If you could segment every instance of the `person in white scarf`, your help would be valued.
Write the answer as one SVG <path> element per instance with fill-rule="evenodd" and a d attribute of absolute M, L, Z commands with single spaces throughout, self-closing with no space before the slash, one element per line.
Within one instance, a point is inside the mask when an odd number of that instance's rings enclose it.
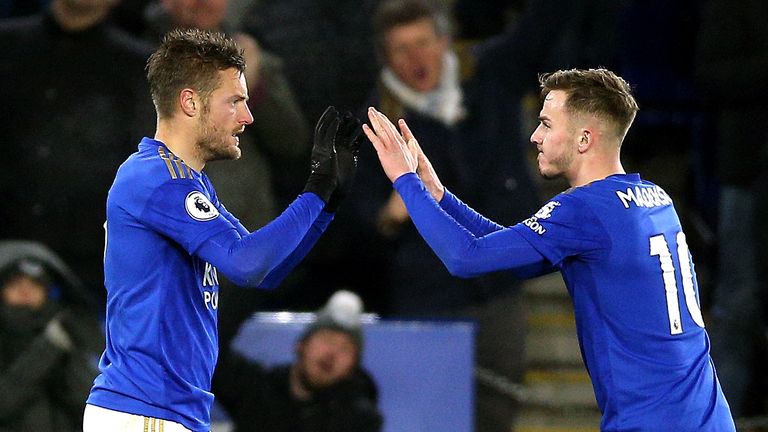
<path fill-rule="evenodd" d="M 463 93 L 460 83 L 459 64 L 457 56 L 453 51 L 446 48 L 442 56 L 439 80 L 434 88 L 427 91 L 421 91 L 413 88 L 401 80 L 398 76 L 388 65 L 381 70 L 381 80 L 384 86 L 400 100 L 406 108 L 435 119 L 448 126 L 452 126 L 465 117 L 465 109 L 463 105 Z"/>
<path fill-rule="evenodd" d="M 496 89 L 495 84 L 507 85 L 506 74 L 497 72 L 496 61 L 503 63 L 508 59 L 495 50 L 488 51 L 485 45 L 473 47 L 453 45 L 448 17 L 426 0 L 386 0 L 380 2 L 373 20 L 378 57 L 382 65 L 377 86 L 369 103 L 391 118 L 404 118 L 430 154 L 436 155 L 433 163 L 438 171 L 450 173 L 444 181 L 454 188 L 464 188 L 473 208 L 487 210 L 500 220 L 513 221 L 538 208 L 536 190 L 527 167 L 520 136 L 508 132 L 519 119 L 513 115 L 521 101 L 505 87 Z M 469 318 L 478 321 L 476 365 L 485 371 L 513 382 L 519 382 L 522 376 L 525 327 L 523 305 L 518 296 L 517 283 L 508 275 L 494 275 L 472 280 L 460 280 L 451 277 L 417 234 L 399 194 L 392 192 L 391 183 L 378 181 L 378 161 L 365 158 L 376 156 L 363 147 L 361 154 L 360 184 L 368 188 L 360 191 L 357 220 L 367 229 L 374 223 L 376 231 L 371 237 L 371 249 L 369 262 L 385 262 L 384 288 L 391 314 L 398 316 Z M 482 432 L 508 431 L 514 422 L 516 402 L 479 381 L 476 394 L 475 431 Z M 484 177 L 484 185 L 479 188 L 473 175 Z M 508 124 L 499 121 L 509 112 Z"/>
<path fill-rule="evenodd" d="M 379 55 L 384 64 L 380 74 L 380 84 L 404 109 L 435 120 L 451 129 L 465 117 L 466 111 L 464 107 L 458 56 L 451 48 L 451 29 L 447 18 L 441 14 L 430 16 L 420 16 L 422 10 L 416 5 L 411 5 L 406 2 L 399 4 L 391 3 L 401 11 L 394 15 L 405 24 L 379 23 L 375 24 L 381 31 Z M 381 233 L 386 236 L 393 235 L 409 218 L 404 206 L 398 195 L 393 193 L 387 203 L 381 210 L 378 217 L 378 226 Z"/>

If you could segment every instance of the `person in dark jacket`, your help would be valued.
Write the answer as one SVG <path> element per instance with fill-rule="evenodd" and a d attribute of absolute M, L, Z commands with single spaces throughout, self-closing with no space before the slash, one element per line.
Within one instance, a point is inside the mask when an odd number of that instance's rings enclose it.
<path fill-rule="evenodd" d="M 445 173 L 445 183 L 467 197 L 467 203 L 490 217 L 511 223 L 535 211 L 539 204 L 538 191 L 526 159 L 525 142 L 520 129 L 520 103 L 526 87 L 499 70 L 506 64 L 489 45 L 481 45 L 470 48 L 453 42 L 447 14 L 426 1 L 413 0 L 382 1 L 373 17 L 373 31 L 382 68 L 368 103 L 393 118 L 405 118 L 428 154 L 435 155 L 432 161 L 437 170 Z M 476 366 L 488 375 L 515 382 L 522 381 L 526 320 L 518 282 L 511 274 L 498 273 L 471 280 L 453 278 L 423 241 L 412 223 L 401 200 L 381 172 L 373 147 L 365 146 L 360 151 L 360 166 L 350 206 L 339 212 L 340 226 L 349 231 L 356 229 L 362 234 L 350 235 L 349 248 L 359 251 L 353 258 L 362 263 L 351 267 L 384 273 L 375 282 L 383 285 L 389 316 L 425 318 L 457 318 L 477 320 Z M 514 416 L 515 400 L 478 381 L 476 400 L 477 431 L 509 431 Z"/>
<path fill-rule="evenodd" d="M 74 271 L 97 300 L 104 298 L 102 261 L 104 246 L 105 199 L 119 164 L 136 149 L 135 136 L 150 135 L 155 119 L 143 70 L 151 49 L 109 23 L 108 16 L 115 1 L 52 0 L 44 12 L 33 16 L 2 20 L 0 27 L 0 104 L 0 145 L 5 156 L 0 179 L 0 190 L 4 205 L 0 207 L 0 239 L 23 238 L 38 241 L 55 250 Z"/>
<path fill-rule="evenodd" d="M 261 431 L 280 432 L 376 432 L 381 430 L 382 416 L 377 407 L 378 391 L 374 381 L 361 365 L 363 338 L 360 323 L 362 304 L 358 296 L 348 291 L 339 291 L 333 295 L 312 324 L 307 327 L 295 346 L 296 359 L 291 363 L 269 368 L 248 360 L 232 350 L 222 350 L 213 381 L 213 389 L 217 396 L 217 400 L 226 409 L 232 420 L 235 432 Z"/>
<path fill-rule="evenodd" d="M 0 369 L 0 431 L 49 431 L 66 432 L 82 430 L 82 410 L 93 379 L 97 373 L 96 367 L 103 337 L 94 314 L 69 301 L 83 292 L 77 279 L 61 261 L 46 248 L 34 243 L 13 241 L 0 243 Z"/>

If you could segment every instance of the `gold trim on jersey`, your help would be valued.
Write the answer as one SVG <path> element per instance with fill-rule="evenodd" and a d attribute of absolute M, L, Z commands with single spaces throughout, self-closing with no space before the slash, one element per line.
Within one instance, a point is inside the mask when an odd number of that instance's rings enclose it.
<path fill-rule="evenodd" d="M 169 172 L 172 179 L 176 179 L 177 175 L 175 171 L 171 162 L 171 160 L 167 154 L 166 153 L 163 147 L 158 147 L 158 151 L 161 159 L 165 162 Z M 145 431 L 146 432 L 146 428 Z"/>
<path fill-rule="evenodd" d="M 167 154 L 163 147 L 158 147 L 158 151 L 160 158 L 164 161 L 172 179 L 183 178 L 193 179 L 192 169 L 185 164 L 182 160 L 169 151 Z"/>
<path fill-rule="evenodd" d="M 178 170 L 179 175 L 181 178 L 185 178 L 185 173 L 183 164 L 181 160 L 177 158 L 174 157 L 174 161 Z"/>
<path fill-rule="evenodd" d="M 150 417 L 143 417 L 144 423 L 144 432 L 164 432 L 164 420 Z"/>

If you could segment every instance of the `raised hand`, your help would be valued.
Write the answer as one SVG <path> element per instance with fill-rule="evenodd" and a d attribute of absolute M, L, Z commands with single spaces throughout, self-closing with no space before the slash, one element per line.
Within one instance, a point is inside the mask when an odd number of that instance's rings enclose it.
<path fill-rule="evenodd" d="M 311 172 L 303 192 L 313 192 L 327 203 L 338 185 L 338 164 L 335 144 L 341 119 L 335 107 L 329 106 L 321 116 L 316 125 L 314 135 L 314 142 L 311 155 Z"/>
<path fill-rule="evenodd" d="M 346 112 L 341 118 L 339 127 L 336 134 L 335 145 L 338 163 L 337 180 L 337 185 L 324 210 L 331 212 L 335 212 L 338 208 L 341 202 L 348 194 L 351 189 L 357 168 L 360 145 L 364 139 L 361 127 L 361 121 L 350 112 Z"/>
<path fill-rule="evenodd" d="M 417 159 L 417 173 L 434 199 L 439 202 L 444 197 L 445 189 L 437 175 L 431 163 L 424 153 L 404 119 L 400 119 L 398 123 L 403 136 L 406 141 L 408 149 L 413 156 Z"/>
<path fill-rule="evenodd" d="M 389 179 L 393 182 L 402 175 L 408 173 L 415 173 L 418 166 L 416 157 L 409 150 L 404 139 L 391 122 L 385 115 L 370 107 L 368 111 L 368 115 L 372 128 L 367 125 L 363 125 L 363 130 L 376 149 L 377 155 L 384 170 Z"/>

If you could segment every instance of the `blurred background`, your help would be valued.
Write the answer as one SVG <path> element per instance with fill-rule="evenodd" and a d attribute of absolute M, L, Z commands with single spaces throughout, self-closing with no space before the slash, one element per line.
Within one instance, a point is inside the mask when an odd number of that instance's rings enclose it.
<path fill-rule="evenodd" d="M 564 182 L 540 180 L 535 167 L 535 149 L 528 141 L 540 110 L 537 75 L 557 69 L 607 67 L 627 79 L 641 108 L 622 148 L 624 167 L 663 187 L 675 201 L 694 259 L 702 307 L 721 384 L 741 431 L 768 430 L 766 291 L 768 279 L 768 205 L 763 198 L 768 182 L 768 3 L 756 0 L 439 0 L 431 2 L 425 28 L 405 14 L 387 14 L 380 0 L 0 0 L 0 144 L 3 153 L 0 175 L 0 240 L 29 240 L 46 246 L 78 277 L 75 306 L 97 318 L 103 315 L 105 298 L 102 263 L 106 195 L 119 164 L 135 150 L 140 138 L 154 134 L 155 118 L 144 73 L 146 59 L 165 32 L 176 27 L 196 27 L 225 32 L 239 41 L 248 62 L 247 78 L 254 121 L 241 140 L 242 160 L 206 166 L 222 202 L 252 231 L 274 218 L 300 191 L 307 176 L 313 124 L 328 104 L 360 114 L 371 104 L 391 116 L 406 117 L 448 187 L 477 210 L 504 225 L 512 225 L 533 213 L 543 201 L 568 187 Z M 316 311 L 339 288 L 359 294 L 366 310 L 385 321 L 470 322 L 474 327 L 472 376 L 473 431 L 597 431 L 600 417 L 578 347 L 570 301 L 559 274 L 524 282 L 499 274 L 468 281 L 452 278 L 419 237 L 377 163 L 372 147 L 364 145 L 354 190 L 315 249 L 275 292 L 244 291 L 222 281 L 219 320 L 223 340 L 230 342 L 255 311 Z M 394 10 L 408 3 L 386 0 Z"/>

